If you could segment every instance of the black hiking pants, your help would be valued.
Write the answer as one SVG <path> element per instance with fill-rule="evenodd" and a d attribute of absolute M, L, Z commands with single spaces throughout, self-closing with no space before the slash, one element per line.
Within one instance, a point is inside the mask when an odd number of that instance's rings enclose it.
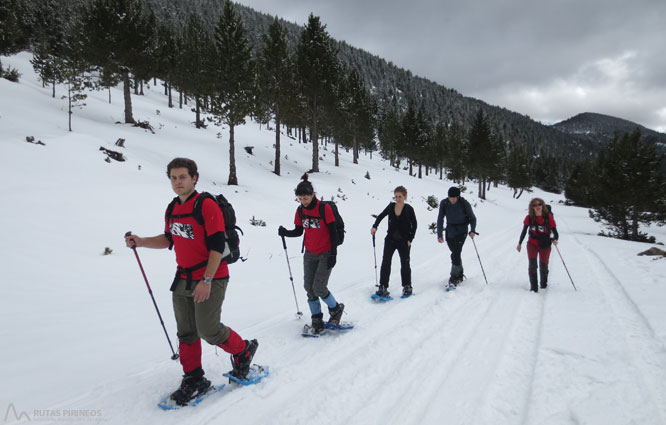
<path fill-rule="evenodd" d="M 389 279 L 391 271 L 392 258 L 396 250 L 398 251 L 401 263 L 401 276 L 402 286 L 411 286 L 410 247 L 407 240 L 397 241 L 389 237 L 387 237 L 384 244 L 384 248 L 380 274 L 380 285 L 387 287 L 389 286 Z"/>
<path fill-rule="evenodd" d="M 451 252 L 451 257 L 452 265 L 462 267 L 461 253 L 467 236 L 466 232 L 461 234 L 450 238 L 447 235 L 446 241 L 449 248 Z"/>

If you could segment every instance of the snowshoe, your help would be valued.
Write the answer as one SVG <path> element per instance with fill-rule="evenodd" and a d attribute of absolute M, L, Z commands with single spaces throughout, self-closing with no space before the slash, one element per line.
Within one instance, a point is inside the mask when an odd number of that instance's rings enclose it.
<path fill-rule="evenodd" d="M 379 301 L 389 301 L 393 299 L 390 295 L 390 294 L 386 286 L 384 286 L 380 285 L 377 291 L 370 297 L 374 300 Z"/>
<path fill-rule="evenodd" d="M 230 383 L 234 382 L 241 385 L 246 386 L 252 385 L 257 383 L 269 375 L 269 367 L 253 364 L 248 368 L 248 372 L 244 379 L 240 379 L 233 375 L 229 372 L 222 375 L 228 378 Z"/>
<path fill-rule="evenodd" d="M 192 371 L 188 372 L 184 374 L 179 388 L 171 394 L 168 400 L 170 404 L 177 406 L 186 406 L 191 402 L 201 397 L 205 394 L 214 389 L 212 386 L 210 381 L 204 377 L 204 372 L 200 367 Z"/>

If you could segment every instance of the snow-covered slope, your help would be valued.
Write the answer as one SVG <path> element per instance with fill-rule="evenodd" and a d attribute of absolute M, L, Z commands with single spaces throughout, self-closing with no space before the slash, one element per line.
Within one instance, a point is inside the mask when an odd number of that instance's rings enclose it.
<path fill-rule="evenodd" d="M 347 236 L 331 278 L 331 289 L 357 327 L 347 334 L 311 340 L 302 338 L 283 248 L 276 227 L 292 227 L 296 206 L 293 190 L 310 163 L 311 148 L 283 136 L 282 177 L 272 174 L 274 134 L 252 123 L 236 129 L 239 187 L 227 187 L 228 130 L 212 126 L 204 130 L 193 129 L 191 111 L 167 108 L 161 88 L 149 88 L 143 97 L 133 96 L 135 118 L 151 122 L 156 134 L 122 124 L 121 90 L 112 90 L 113 104 L 108 104 L 107 93 L 91 93 L 85 109 L 75 111 L 72 133 L 68 132 L 65 100 L 51 98 L 32 73 L 27 53 L 2 59 L 24 75 L 19 84 L 0 79 L 0 148 L 5 186 L 0 218 L 4 225 L 0 255 L 3 272 L 0 302 L 0 412 L 5 422 L 145 424 L 198 423 L 297 424 L 666 424 L 666 261 L 636 256 L 646 245 L 597 237 L 598 227 L 582 209 L 560 205 L 561 196 L 534 191 L 553 205 L 561 237 L 560 250 L 578 290 L 573 288 L 556 250 L 551 257 L 551 286 L 543 293 L 528 292 L 526 254 L 515 250 L 529 194 L 516 201 L 506 187 L 491 188 L 486 202 L 466 191 L 479 219 L 477 245 L 489 282 L 486 286 L 472 242 L 468 240 L 462 253 L 467 279 L 457 291 L 443 292 L 450 264 L 448 251 L 427 228 L 437 218 L 424 201 L 429 194 L 442 199 L 451 183 L 432 175 L 419 179 L 392 168 L 376 154 L 362 156 L 357 166 L 343 150 L 340 167 L 334 167 L 332 150 L 323 150 L 322 172 L 310 177 L 320 197 L 336 200 L 347 225 Z M 123 236 L 128 229 L 142 236 L 161 233 L 164 208 L 173 195 L 165 174 L 167 161 L 177 156 L 191 157 L 200 165 L 200 190 L 224 193 L 234 205 L 243 230 L 242 249 L 248 261 L 234 265 L 221 319 L 246 338 L 258 338 L 260 345 L 254 361 L 271 366 L 271 377 L 259 385 L 214 395 L 197 407 L 163 413 L 154 404 L 179 385 L 181 369 L 173 360 L 132 251 L 124 247 Z M 411 253 L 415 297 L 379 305 L 370 301 L 376 278 L 370 232 L 373 217 L 390 201 L 396 185 L 406 185 L 420 225 Z M 169 288 L 176 267 L 172 251 L 138 250 L 173 342 L 176 338 Z M 288 249 L 300 309 L 309 317 L 302 281 L 301 239 L 290 239 Z M 224 352 L 205 345 L 203 364 L 209 378 L 221 383 L 230 363 Z M 128 161 L 106 163 L 100 146 L 123 151 Z M 399 292 L 399 259 L 395 256 L 390 291 Z M 251 217 L 266 221 L 266 228 L 249 225 Z M 649 231 L 663 241 L 666 231 L 656 228 Z M 27 135 L 42 141 L 45 146 L 24 142 Z M 123 150 L 112 144 L 119 138 L 127 139 Z M 380 262 L 383 243 L 381 236 L 376 251 Z M 241 148 L 254 145 L 253 156 Z M 101 255 L 107 246 L 113 254 Z"/>

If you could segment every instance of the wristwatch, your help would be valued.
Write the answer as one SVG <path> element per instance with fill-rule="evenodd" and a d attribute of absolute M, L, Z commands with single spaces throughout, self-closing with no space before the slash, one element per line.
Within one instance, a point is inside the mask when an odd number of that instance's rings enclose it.
<path fill-rule="evenodd" d="M 213 277 L 207 277 L 205 276 L 200 280 L 206 284 L 210 285 L 212 282 Z"/>

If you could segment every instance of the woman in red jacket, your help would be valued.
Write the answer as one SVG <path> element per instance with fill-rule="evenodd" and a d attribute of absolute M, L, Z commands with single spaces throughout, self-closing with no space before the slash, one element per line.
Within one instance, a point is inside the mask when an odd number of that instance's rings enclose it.
<path fill-rule="evenodd" d="M 529 263 L 528 271 L 530 282 L 531 291 L 538 292 L 539 286 L 537 278 L 537 256 L 539 261 L 540 281 L 541 290 L 547 288 L 548 270 L 548 265 L 551 248 L 551 242 L 557 245 L 559 237 L 556 227 L 555 221 L 547 206 L 541 198 L 535 198 L 530 201 L 529 208 L 529 213 L 525 218 L 523 224 L 524 224 L 517 247 L 517 251 L 520 252 L 522 243 L 529 228 L 529 236 L 527 244 L 527 251 Z M 551 231 L 554 237 L 551 240 Z"/>

